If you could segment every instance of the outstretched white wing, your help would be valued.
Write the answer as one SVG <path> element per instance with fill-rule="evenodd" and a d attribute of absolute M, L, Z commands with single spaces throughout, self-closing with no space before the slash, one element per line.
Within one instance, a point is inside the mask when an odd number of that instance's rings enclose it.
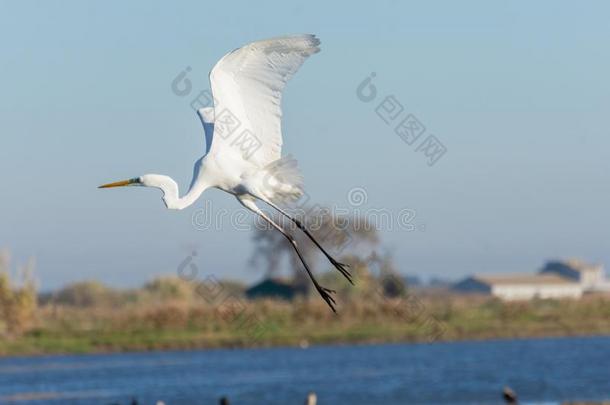
<path fill-rule="evenodd" d="M 281 124 L 281 102 L 282 92 L 287 82 L 294 74 L 309 56 L 319 51 L 320 42 L 314 35 L 295 35 L 259 41 L 252 43 L 227 54 L 215 65 L 210 74 L 210 79 L 214 102 L 214 133 L 210 153 L 225 154 L 235 153 L 261 167 L 280 158 L 282 141 Z"/>

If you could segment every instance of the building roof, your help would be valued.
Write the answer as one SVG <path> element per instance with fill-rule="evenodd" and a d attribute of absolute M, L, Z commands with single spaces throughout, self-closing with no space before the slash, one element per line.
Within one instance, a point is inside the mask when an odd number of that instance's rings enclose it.
<path fill-rule="evenodd" d="M 245 293 L 248 298 L 257 298 L 272 297 L 290 299 L 297 295 L 306 293 L 306 289 L 296 285 L 286 280 L 275 278 L 267 278 L 247 289 Z"/>
<path fill-rule="evenodd" d="M 532 284 L 538 285 L 545 284 L 560 285 L 558 284 L 569 285 L 578 285 L 578 283 L 566 278 L 554 275 L 546 274 L 534 274 L 536 275 L 514 273 L 516 274 L 491 275 L 481 274 L 473 276 L 473 278 L 486 284 L 503 285 L 513 285 L 517 284 L 521 285 Z"/>
<path fill-rule="evenodd" d="M 595 271 L 599 271 L 602 265 L 597 264 L 593 264 L 587 263 L 579 259 L 572 258 L 557 262 L 567 266 L 576 271 L 580 272 Z"/>

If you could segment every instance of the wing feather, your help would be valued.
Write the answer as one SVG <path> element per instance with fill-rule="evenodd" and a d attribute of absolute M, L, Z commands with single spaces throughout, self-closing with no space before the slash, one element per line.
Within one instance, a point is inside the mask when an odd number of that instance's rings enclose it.
<path fill-rule="evenodd" d="M 282 92 L 289 79 L 293 76 L 308 57 L 318 52 L 320 41 L 313 35 L 304 34 L 270 39 L 255 42 L 233 51 L 224 56 L 214 67 L 210 73 L 210 79 L 214 102 L 214 134 L 211 149 L 211 153 L 228 153 L 228 149 L 262 168 L 281 157 L 282 136 L 281 129 L 281 104 Z"/>

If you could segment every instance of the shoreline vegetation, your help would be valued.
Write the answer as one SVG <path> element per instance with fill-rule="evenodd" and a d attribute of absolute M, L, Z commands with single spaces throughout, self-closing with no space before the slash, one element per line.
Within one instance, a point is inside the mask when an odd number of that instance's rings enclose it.
<path fill-rule="evenodd" d="M 96 282 L 76 283 L 50 295 L 39 295 L 37 304 L 30 295 L 34 289 L 26 282 L 20 289 L 10 285 L 6 276 L 0 284 L 4 319 L 0 321 L 0 356 L 220 348 L 292 346 L 307 347 L 311 345 L 451 341 L 576 336 L 610 335 L 610 297 L 601 295 L 584 296 L 581 300 L 536 300 L 524 302 L 503 302 L 491 297 L 454 295 L 447 291 L 390 289 L 392 294 L 373 288 L 366 289 L 362 281 L 354 290 L 337 280 L 338 314 L 333 314 L 317 296 L 301 296 L 289 301 L 274 299 L 247 299 L 240 283 L 216 282 L 209 285 L 192 283 L 176 277 L 156 279 L 137 290 L 115 290 Z"/>

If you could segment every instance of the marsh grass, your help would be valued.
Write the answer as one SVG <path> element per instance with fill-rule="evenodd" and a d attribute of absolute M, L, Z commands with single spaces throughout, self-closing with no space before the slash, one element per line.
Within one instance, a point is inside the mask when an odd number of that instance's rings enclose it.
<path fill-rule="evenodd" d="M 409 297 L 389 298 L 378 296 L 360 297 L 346 296 L 337 316 L 329 311 L 326 305 L 315 297 L 303 298 L 291 302 L 270 300 L 242 301 L 239 311 L 192 298 L 187 299 L 133 300 L 122 305 L 76 306 L 47 303 L 36 310 L 32 325 L 19 336 L 0 340 L 0 354 L 77 353 L 116 351 L 293 345 L 333 343 L 426 342 L 433 340 L 449 340 L 610 334 L 610 300 L 602 296 L 588 296 L 579 301 L 535 301 L 516 303 L 506 303 L 488 297 L 432 296 L 417 296 L 417 305 L 413 305 Z M 440 333 L 436 329 L 439 324 L 442 329 Z"/>
<path fill-rule="evenodd" d="M 22 333 L 32 327 L 33 322 L 37 305 L 37 295 L 35 283 L 32 274 L 33 263 L 31 261 L 25 266 L 18 268 L 17 273 L 17 281 L 11 277 L 10 266 L 10 254 L 6 251 L 0 251 L 0 336 L 5 339 L 9 339 Z"/>

